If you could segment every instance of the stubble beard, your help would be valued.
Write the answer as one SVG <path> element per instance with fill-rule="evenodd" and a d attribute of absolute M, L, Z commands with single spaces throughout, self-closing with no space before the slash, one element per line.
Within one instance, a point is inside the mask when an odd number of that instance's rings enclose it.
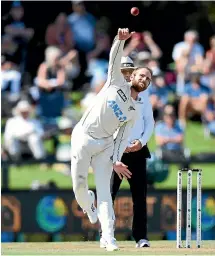
<path fill-rule="evenodd" d="M 141 86 L 138 86 L 138 83 L 134 83 L 136 84 L 132 84 L 131 88 L 132 88 L 137 92 L 139 93 L 146 90 L 147 88 L 145 85 L 143 89 Z"/>

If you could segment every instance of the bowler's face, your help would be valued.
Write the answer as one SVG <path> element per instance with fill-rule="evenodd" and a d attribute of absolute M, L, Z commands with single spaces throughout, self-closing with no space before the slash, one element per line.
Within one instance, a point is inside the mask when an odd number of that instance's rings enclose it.
<path fill-rule="evenodd" d="M 149 70 L 145 68 L 142 68 L 133 73 L 131 77 L 132 85 L 134 88 L 135 86 L 136 91 L 139 92 L 146 90 L 150 84 L 151 80 L 152 80 L 152 76 Z"/>

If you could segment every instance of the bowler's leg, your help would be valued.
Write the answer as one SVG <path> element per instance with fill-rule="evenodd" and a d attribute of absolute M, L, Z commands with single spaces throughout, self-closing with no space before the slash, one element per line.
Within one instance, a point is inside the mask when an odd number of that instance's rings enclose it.
<path fill-rule="evenodd" d="M 113 169 L 113 165 L 111 160 L 110 159 L 111 154 L 108 151 L 110 150 L 106 150 L 92 158 L 92 166 L 94 170 L 95 174 L 95 179 L 97 194 L 97 203 L 98 217 L 101 224 L 102 236 L 106 239 L 113 238 L 114 236 L 114 227 L 115 217 L 114 213 L 112 200 L 110 190 L 110 182 Z"/>
<path fill-rule="evenodd" d="M 75 196 L 76 199 L 81 208 L 86 211 L 89 209 L 90 205 L 88 201 L 88 181 L 87 176 L 88 178 L 88 172 L 91 160 L 91 158 L 83 145 L 82 144 L 80 139 L 78 143 L 77 140 L 77 134 L 75 134 L 72 139 L 71 154 L 71 173 L 72 177 L 73 189 Z"/>

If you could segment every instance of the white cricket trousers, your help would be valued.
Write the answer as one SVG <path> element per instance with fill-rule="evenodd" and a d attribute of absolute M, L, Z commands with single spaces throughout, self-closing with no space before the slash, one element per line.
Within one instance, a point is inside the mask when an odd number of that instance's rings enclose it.
<path fill-rule="evenodd" d="M 113 150 L 114 146 L 113 137 L 98 139 L 93 138 L 84 132 L 84 130 L 81 124 L 77 124 L 72 133 L 71 144 L 71 171 L 73 186 L 73 190 L 77 201 L 80 206 L 84 211 L 90 208 L 88 200 L 88 172 L 90 165 L 93 168 L 95 176 L 95 180 L 97 196 L 97 203 L 98 217 L 101 224 L 102 233 L 104 238 L 114 237 L 114 224 L 115 218 L 110 190 L 110 181 L 113 169 L 113 164 L 110 158 L 113 154 Z"/>

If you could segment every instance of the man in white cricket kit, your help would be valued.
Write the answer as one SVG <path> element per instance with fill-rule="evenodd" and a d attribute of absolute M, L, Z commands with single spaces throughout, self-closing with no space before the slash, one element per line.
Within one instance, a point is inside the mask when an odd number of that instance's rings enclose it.
<path fill-rule="evenodd" d="M 129 33 L 129 29 L 120 29 L 111 49 L 109 63 L 108 78 L 106 83 L 103 88 L 97 96 L 95 100 L 87 110 L 73 131 L 71 140 L 72 146 L 72 160 L 71 169 L 73 184 L 73 188 L 76 199 L 80 206 L 87 214 L 91 223 L 96 223 L 97 219 L 97 211 L 94 205 L 94 201 L 95 197 L 93 192 L 88 190 L 87 177 L 90 164 L 95 172 L 95 179 L 97 194 L 98 217 L 101 224 L 102 235 L 107 242 L 106 249 L 109 251 L 119 250 L 114 238 L 114 221 L 115 219 L 110 191 L 110 182 L 112 170 L 126 178 L 131 178 L 131 173 L 121 161 L 122 155 L 126 148 L 129 132 L 138 116 L 135 109 L 135 101 L 138 97 L 138 93 L 145 90 L 151 82 L 152 74 L 150 69 L 146 68 L 139 68 L 131 75 L 131 84 L 127 83 L 122 74 L 120 68 L 121 59 L 123 52 L 124 42 L 135 32 Z M 119 131 L 114 141 L 113 135 L 119 127 Z"/>
<path fill-rule="evenodd" d="M 146 203 L 147 195 L 147 180 L 146 159 L 150 157 L 150 153 L 147 144 L 153 132 L 154 128 L 154 121 L 152 107 L 149 96 L 148 89 L 139 93 L 138 98 L 135 102 L 139 115 L 133 127 L 130 132 L 128 140 L 128 144 L 126 149 L 122 157 L 122 162 L 127 165 L 132 175 L 128 182 L 130 186 L 130 191 L 132 196 L 133 206 L 132 231 L 132 235 L 136 243 L 136 248 L 150 247 L 150 245 L 147 236 L 147 201 Z M 133 61 L 130 57 L 126 56 L 121 58 L 121 71 L 123 75 L 127 82 L 130 82 L 130 77 L 135 69 Z M 114 172 L 112 174 L 110 187 L 113 203 L 119 190 L 122 180 L 122 176 L 117 174 L 118 173 Z M 100 230 L 100 248 L 106 248 L 106 242 L 102 235 Z M 117 132 L 113 135 L 116 136 Z"/>

